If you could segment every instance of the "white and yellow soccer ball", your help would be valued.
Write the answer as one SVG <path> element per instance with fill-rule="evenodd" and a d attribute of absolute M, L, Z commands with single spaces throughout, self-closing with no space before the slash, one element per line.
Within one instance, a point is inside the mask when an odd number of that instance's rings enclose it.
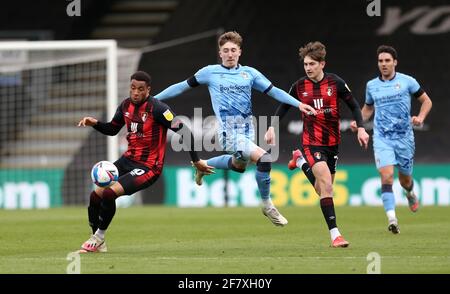
<path fill-rule="evenodd" d="M 107 187 L 111 185 L 118 180 L 119 174 L 117 167 L 111 162 L 107 161 L 100 161 L 93 166 L 91 172 L 91 177 L 94 184 L 98 186 L 103 188 Z"/>

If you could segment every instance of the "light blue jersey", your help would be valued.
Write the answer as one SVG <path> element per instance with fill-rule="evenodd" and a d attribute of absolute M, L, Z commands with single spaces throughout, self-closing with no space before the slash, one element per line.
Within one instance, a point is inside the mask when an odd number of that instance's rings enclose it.
<path fill-rule="evenodd" d="M 375 105 L 374 130 L 374 136 L 383 137 L 389 139 L 399 139 L 408 136 L 413 137 L 413 131 L 410 117 L 411 105 L 411 96 L 420 90 L 420 86 L 416 80 L 412 77 L 401 73 L 396 73 L 393 79 L 387 81 L 383 81 L 378 77 L 369 81 L 366 88 L 366 105 Z"/>
<path fill-rule="evenodd" d="M 378 169 L 385 166 L 392 165 L 397 165 L 401 173 L 407 175 L 411 175 L 413 167 L 413 159 L 415 150 L 414 141 L 414 135 L 410 116 L 411 106 L 411 96 L 420 94 L 421 88 L 417 81 L 413 77 L 397 72 L 392 80 L 384 81 L 379 77 L 368 81 L 366 88 L 366 105 L 373 105 L 375 110 L 373 142 L 374 142 L 374 153 L 376 164 Z"/>
<path fill-rule="evenodd" d="M 210 95 L 213 109 L 223 131 L 230 131 L 239 128 L 242 133 L 246 133 L 253 132 L 251 94 L 252 88 L 260 92 L 268 92 L 272 86 L 271 82 L 258 71 L 251 67 L 238 65 L 237 68 L 229 69 L 221 65 L 210 65 L 201 69 L 195 74 L 195 78 L 199 84 L 207 84 Z"/>
<path fill-rule="evenodd" d="M 218 135 L 223 147 L 226 151 L 233 152 L 240 151 L 244 152 L 244 157 L 248 158 L 251 152 L 255 149 L 254 138 L 254 131 L 252 111 L 252 89 L 265 93 L 281 102 L 289 104 L 295 107 L 299 107 L 300 102 L 284 91 L 274 86 L 264 75 L 254 68 L 247 66 L 238 65 L 234 68 L 228 68 L 220 64 L 205 66 L 194 74 L 195 75 L 187 80 L 171 86 L 154 97 L 161 100 L 176 96 L 189 89 L 201 85 L 207 85 L 211 98 L 212 106 L 220 126 Z"/>

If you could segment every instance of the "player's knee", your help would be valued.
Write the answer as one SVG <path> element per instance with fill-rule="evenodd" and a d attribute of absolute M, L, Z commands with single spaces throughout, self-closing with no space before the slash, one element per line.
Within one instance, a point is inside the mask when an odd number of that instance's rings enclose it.
<path fill-rule="evenodd" d="M 331 182 L 330 182 L 322 179 L 318 181 L 318 189 L 315 189 L 320 191 L 320 193 L 319 195 L 327 197 L 332 197 L 333 193 L 333 187 Z"/>
<path fill-rule="evenodd" d="M 399 177 L 399 181 L 402 187 L 406 189 L 410 189 L 413 184 L 413 182 L 411 177 Z"/>
<path fill-rule="evenodd" d="M 393 174 L 391 173 L 381 173 L 381 178 L 382 184 L 388 184 L 392 185 L 393 183 Z"/>
<path fill-rule="evenodd" d="M 108 200 L 114 200 L 120 196 L 118 195 L 117 195 L 115 191 L 110 188 L 105 188 L 107 189 L 104 189 L 102 196 L 103 199 Z"/>
<path fill-rule="evenodd" d="M 263 172 L 270 172 L 271 170 L 271 164 L 272 160 L 271 156 L 267 153 L 264 154 L 264 155 L 260 157 L 256 164 L 257 168 L 258 171 Z"/>
<path fill-rule="evenodd" d="M 328 184 L 325 184 L 323 191 L 325 191 L 326 195 L 331 195 L 332 198 L 333 192 L 333 187 L 331 183 L 326 183 Z"/>

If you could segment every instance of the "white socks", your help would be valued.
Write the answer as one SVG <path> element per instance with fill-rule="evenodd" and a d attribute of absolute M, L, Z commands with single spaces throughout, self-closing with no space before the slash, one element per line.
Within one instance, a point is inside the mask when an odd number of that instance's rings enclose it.
<path fill-rule="evenodd" d="M 331 240 L 334 241 L 338 236 L 342 236 L 341 235 L 337 227 L 336 227 L 330 230 L 330 232 Z"/>
<path fill-rule="evenodd" d="M 307 162 L 306 161 L 303 156 L 302 156 L 298 158 L 296 164 L 296 165 L 298 168 L 302 168 L 303 164 Z"/>
<path fill-rule="evenodd" d="M 387 214 L 388 221 L 394 221 L 394 220 L 396 221 L 397 220 L 395 210 L 390 210 L 386 211 L 386 216 Z"/>
<path fill-rule="evenodd" d="M 95 234 L 96 236 L 103 240 L 105 237 L 106 230 L 102 230 L 98 229 L 97 230 Z"/>

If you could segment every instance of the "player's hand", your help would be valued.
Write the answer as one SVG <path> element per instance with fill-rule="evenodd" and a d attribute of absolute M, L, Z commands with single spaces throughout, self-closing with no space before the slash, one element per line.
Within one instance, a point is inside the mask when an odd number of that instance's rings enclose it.
<path fill-rule="evenodd" d="M 98 120 L 92 117 L 84 117 L 83 120 L 82 118 L 78 124 L 78 127 L 80 127 L 93 126 L 97 124 Z"/>
<path fill-rule="evenodd" d="M 358 130 L 358 139 L 360 146 L 364 147 L 364 149 L 367 149 L 368 145 L 369 139 L 370 138 L 368 133 L 367 133 L 363 127 L 359 127 Z"/>
<path fill-rule="evenodd" d="M 424 121 L 423 118 L 422 118 L 418 116 L 412 116 L 411 121 L 414 126 L 422 126 Z"/>
<path fill-rule="evenodd" d="M 304 103 L 300 103 L 299 107 L 300 111 L 308 115 L 317 115 L 317 112 L 314 108 L 309 105 Z"/>
<path fill-rule="evenodd" d="M 274 128 L 272 126 L 268 128 L 267 132 L 266 132 L 264 137 L 265 141 L 268 145 L 275 146 L 275 141 L 276 137 Z"/>
<path fill-rule="evenodd" d="M 352 132 L 356 132 L 358 131 L 358 127 L 357 126 L 356 121 L 352 120 L 354 121 L 351 121 L 350 126 L 350 128 Z"/>
<path fill-rule="evenodd" d="M 214 167 L 208 165 L 206 160 L 200 160 L 196 162 L 191 162 L 195 167 L 198 170 L 203 173 L 207 175 L 213 174 L 215 173 L 214 168 Z"/>

